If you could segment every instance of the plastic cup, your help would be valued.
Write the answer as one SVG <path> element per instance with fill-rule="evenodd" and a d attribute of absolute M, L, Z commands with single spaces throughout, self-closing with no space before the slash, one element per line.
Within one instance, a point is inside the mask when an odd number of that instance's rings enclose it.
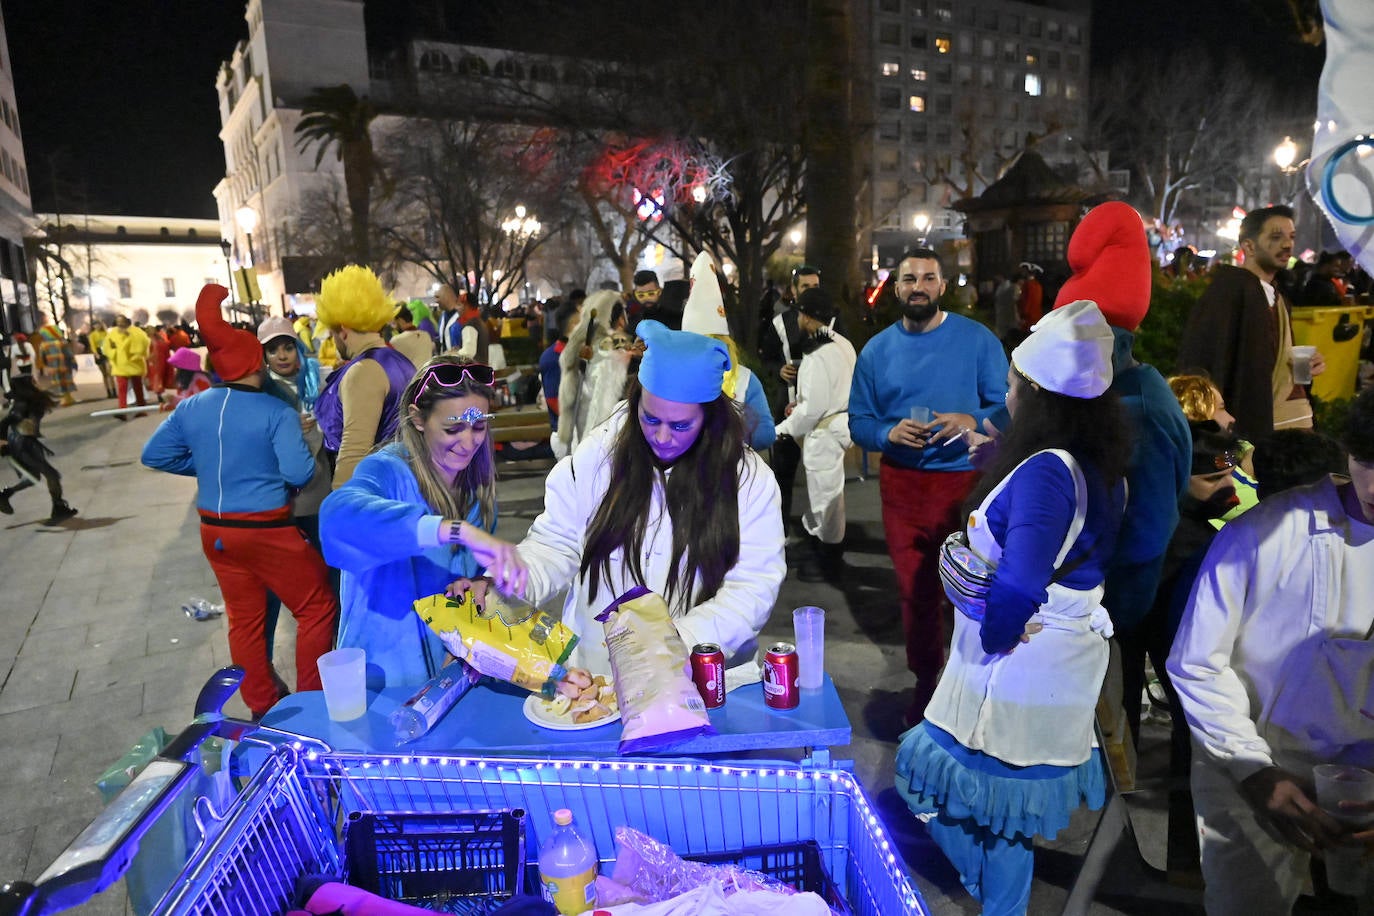
<path fill-rule="evenodd" d="M 1313 770 L 1318 803 L 1327 813 L 1346 824 L 1359 827 L 1374 823 L 1374 813 L 1363 814 L 1342 810 L 1339 806 L 1341 801 L 1374 802 L 1374 772 L 1351 766 L 1333 765 L 1318 765 Z M 1369 877 L 1362 847 L 1333 847 L 1324 852 L 1328 887 L 1338 893 L 1358 897 L 1364 893 Z"/>
<path fill-rule="evenodd" d="M 909 410 L 909 419 L 922 424 L 930 423 L 933 419 L 933 412 L 930 407 L 920 406 L 912 406 Z"/>
<path fill-rule="evenodd" d="M 1316 346 L 1304 345 L 1296 345 L 1291 347 L 1292 369 L 1294 383 L 1300 385 L 1312 384 L 1313 379 L 1311 368 L 1311 361 L 1317 350 Z"/>
<path fill-rule="evenodd" d="M 358 648 L 345 648 L 331 651 L 320 656 L 317 661 L 329 717 L 332 721 L 351 721 L 364 715 L 367 709 L 366 681 L 365 677 L 366 661 L 365 650 Z"/>
<path fill-rule="evenodd" d="M 825 611 L 820 607 L 806 606 L 793 610 L 794 637 L 798 658 L 798 688 L 805 690 L 819 690 L 824 681 L 824 633 Z"/>

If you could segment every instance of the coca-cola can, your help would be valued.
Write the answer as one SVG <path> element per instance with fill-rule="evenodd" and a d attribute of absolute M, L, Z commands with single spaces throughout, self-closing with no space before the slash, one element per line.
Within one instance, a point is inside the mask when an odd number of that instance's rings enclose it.
<path fill-rule="evenodd" d="M 693 647 L 690 658 L 692 678 L 707 709 L 719 708 L 724 705 L 726 697 L 724 681 L 725 671 L 725 658 L 720 646 L 713 644 L 698 644 Z"/>
<path fill-rule="evenodd" d="M 798 678 L 798 657 L 794 643 L 780 642 L 770 646 L 764 656 L 763 673 L 763 686 L 766 705 L 773 709 L 787 710 L 796 708 L 799 704 L 800 692 L 797 682 Z"/>

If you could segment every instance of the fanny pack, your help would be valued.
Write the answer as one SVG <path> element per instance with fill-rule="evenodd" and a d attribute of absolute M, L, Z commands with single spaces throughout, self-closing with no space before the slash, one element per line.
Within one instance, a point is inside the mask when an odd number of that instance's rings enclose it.
<path fill-rule="evenodd" d="M 972 620 L 982 621 L 986 608 L 986 600 L 997 564 L 979 553 L 970 545 L 965 530 L 958 530 L 947 536 L 940 549 L 938 571 L 947 597 L 958 610 Z M 1085 521 L 1087 500 L 1086 483 L 1076 462 L 1066 451 L 1055 449 L 1048 451 L 1058 456 L 1070 470 L 1075 482 L 1075 514 L 1056 558 L 1056 569 L 1050 580 L 1051 584 L 1059 582 L 1091 556 L 1090 550 L 1070 563 L 1063 562 L 1082 530 Z M 990 492 L 974 514 L 981 515 L 1025 462 L 1024 460 Z"/>

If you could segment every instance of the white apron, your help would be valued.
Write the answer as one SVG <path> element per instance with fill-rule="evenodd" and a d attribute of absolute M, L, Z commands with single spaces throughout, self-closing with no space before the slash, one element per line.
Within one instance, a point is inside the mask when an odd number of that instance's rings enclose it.
<path fill-rule="evenodd" d="M 944 730 L 969 749 L 982 751 L 1008 764 L 1075 766 L 1087 760 L 1091 752 L 1095 708 L 1107 664 L 1111 623 L 1101 601 L 1103 586 L 1081 591 L 1050 582 L 1046 601 L 1030 619 L 1045 628 L 1007 654 L 989 655 L 982 650 L 979 622 L 958 613 L 948 662 L 925 714 L 928 721 Z M 1000 560 L 1002 549 L 982 519 L 1003 486 L 992 490 L 971 517 L 967 529 L 968 545 L 993 564 Z M 1075 479 L 1078 518 L 1086 513 L 1087 493 L 1081 470 L 1068 452 L 1049 450 L 1066 462 Z M 1082 526 L 1075 523 L 1055 563 L 1061 565 Z M 1003 481 L 1004 486 L 1017 473 L 1019 466 Z"/>

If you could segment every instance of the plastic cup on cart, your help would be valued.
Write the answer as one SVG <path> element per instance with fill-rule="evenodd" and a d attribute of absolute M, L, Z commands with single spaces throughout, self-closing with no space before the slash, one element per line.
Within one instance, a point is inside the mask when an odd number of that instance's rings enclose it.
<path fill-rule="evenodd" d="M 1374 802 L 1374 773 L 1358 767 L 1338 765 L 1318 765 L 1313 771 L 1318 803 L 1328 814 L 1346 824 L 1358 827 L 1366 827 L 1374 823 L 1374 814 L 1363 814 L 1339 807 L 1342 801 Z M 1328 886 L 1337 893 L 1354 896 L 1362 896 L 1371 877 L 1362 848 L 1358 846 L 1344 847 L 1336 846 L 1324 851 Z"/>
<path fill-rule="evenodd" d="M 796 608 L 793 613 L 795 645 L 798 656 L 798 688 L 805 690 L 816 690 L 822 687 L 824 679 L 824 634 L 825 612 L 822 608 L 810 606 Z"/>
<path fill-rule="evenodd" d="M 317 662 L 329 717 L 332 721 L 351 721 L 364 715 L 367 709 L 366 679 L 365 675 L 366 661 L 365 650 L 358 648 L 345 648 L 331 651 L 320 656 Z"/>

